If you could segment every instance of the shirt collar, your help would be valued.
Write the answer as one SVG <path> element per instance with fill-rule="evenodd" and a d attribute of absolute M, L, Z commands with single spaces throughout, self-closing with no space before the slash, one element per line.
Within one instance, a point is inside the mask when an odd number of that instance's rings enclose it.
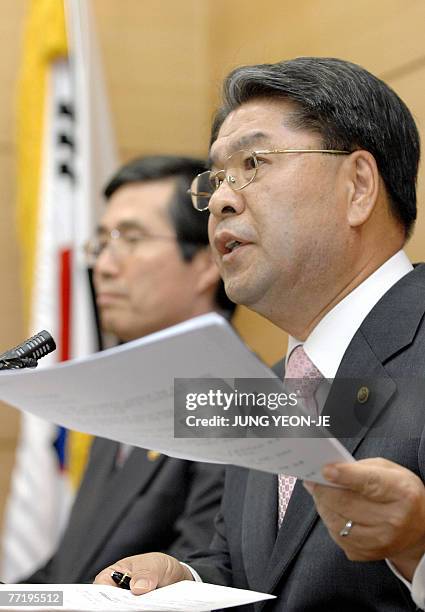
<path fill-rule="evenodd" d="M 400 250 L 388 260 L 327 313 L 310 334 L 304 343 L 289 335 L 287 358 L 296 346 L 303 344 L 306 353 L 325 378 L 334 378 L 346 350 L 355 334 L 368 314 L 387 291 L 404 276 L 412 270 L 413 266 L 404 251 Z"/>

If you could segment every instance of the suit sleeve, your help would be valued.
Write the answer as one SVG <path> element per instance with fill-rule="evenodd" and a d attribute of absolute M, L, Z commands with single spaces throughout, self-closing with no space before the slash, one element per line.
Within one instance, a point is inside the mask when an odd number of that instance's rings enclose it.
<path fill-rule="evenodd" d="M 224 484 L 224 467 L 218 465 L 198 462 L 188 462 L 188 477 L 190 482 L 183 511 L 176 522 L 175 527 L 177 534 L 176 538 L 169 549 L 163 552 L 181 559 L 199 549 L 205 549 L 210 545 L 214 530 L 214 519 L 220 506 Z"/>
<path fill-rule="evenodd" d="M 240 479 L 237 474 L 242 470 L 229 466 L 226 469 L 225 486 L 220 508 L 214 520 L 215 531 L 210 547 L 198 551 L 185 558 L 181 559 L 196 571 L 204 582 L 219 584 L 225 586 L 234 586 L 238 571 L 238 567 L 233 567 L 231 555 L 231 536 L 238 541 L 238 533 L 241 515 L 241 507 L 236 507 L 235 503 L 240 503 L 244 496 L 240 486 Z M 228 525 L 233 519 L 236 523 Z M 242 581 L 239 586 L 244 585 Z"/>
<path fill-rule="evenodd" d="M 401 575 L 393 565 L 387 560 L 388 565 L 393 572 L 405 585 L 411 593 L 412 598 L 418 609 L 425 610 L 425 554 L 424 554 L 413 575 L 412 583 L 410 583 L 404 578 Z M 421 442 L 419 446 L 418 457 L 419 475 L 425 484 L 425 434 L 423 428 L 421 438 Z"/>
<path fill-rule="evenodd" d="M 411 592 L 413 600 L 420 610 L 425 610 L 425 553 L 414 573 L 411 586 Z M 418 461 L 421 479 L 425 483 L 425 437 L 424 430 L 422 430 L 421 442 L 419 448 L 419 454 Z"/>
<path fill-rule="evenodd" d="M 200 575 L 201 581 L 226 586 L 232 586 L 233 580 L 232 569 L 225 531 L 225 524 L 223 515 L 220 510 L 215 519 L 215 533 L 210 548 L 199 551 L 184 559 L 184 562 L 196 571 Z"/>

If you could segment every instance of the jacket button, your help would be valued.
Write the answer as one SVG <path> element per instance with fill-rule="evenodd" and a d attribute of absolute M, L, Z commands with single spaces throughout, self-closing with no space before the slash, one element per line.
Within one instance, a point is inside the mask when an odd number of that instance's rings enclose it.
<path fill-rule="evenodd" d="M 362 404 L 367 402 L 369 398 L 370 392 L 368 387 L 364 386 L 363 386 L 358 389 L 357 396 L 357 401 Z"/>
<path fill-rule="evenodd" d="M 150 450 L 147 453 L 147 457 L 149 461 L 155 461 L 160 457 L 160 453 L 158 451 Z"/>

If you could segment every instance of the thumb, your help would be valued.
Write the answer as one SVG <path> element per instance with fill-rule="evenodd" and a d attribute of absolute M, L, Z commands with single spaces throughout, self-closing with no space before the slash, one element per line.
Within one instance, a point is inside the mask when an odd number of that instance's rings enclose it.
<path fill-rule="evenodd" d="M 158 572 L 154 569 L 141 569 L 133 574 L 130 584 L 131 591 L 135 594 L 141 594 L 146 593 L 153 590 L 157 588 L 159 580 Z"/>
<path fill-rule="evenodd" d="M 160 553 L 151 553 L 132 558 L 137 561 L 132 564 L 133 565 L 131 573 L 132 577 L 130 584 L 131 591 L 135 594 L 139 595 L 153 590 L 157 588 L 169 585 L 187 579 L 186 570 L 176 559 L 168 555 Z"/>

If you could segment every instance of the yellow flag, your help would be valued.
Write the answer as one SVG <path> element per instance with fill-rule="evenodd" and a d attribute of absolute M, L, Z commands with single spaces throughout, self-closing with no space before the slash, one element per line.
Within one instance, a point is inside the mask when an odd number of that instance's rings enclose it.
<path fill-rule="evenodd" d="M 39 202 L 43 143 L 43 135 L 47 76 L 51 62 L 58 58 L 67 56 L 67 40 L 63 0 L 31 0 L 24 38 L 23 57 L 19 82 L 18 100 L 17 169 L 17 198 L 18 228 L 22 251 L 23 273 L 24 304 L 27 326 L 29 326 L 32 298 L 32 289 L 34 276 Z"/>

